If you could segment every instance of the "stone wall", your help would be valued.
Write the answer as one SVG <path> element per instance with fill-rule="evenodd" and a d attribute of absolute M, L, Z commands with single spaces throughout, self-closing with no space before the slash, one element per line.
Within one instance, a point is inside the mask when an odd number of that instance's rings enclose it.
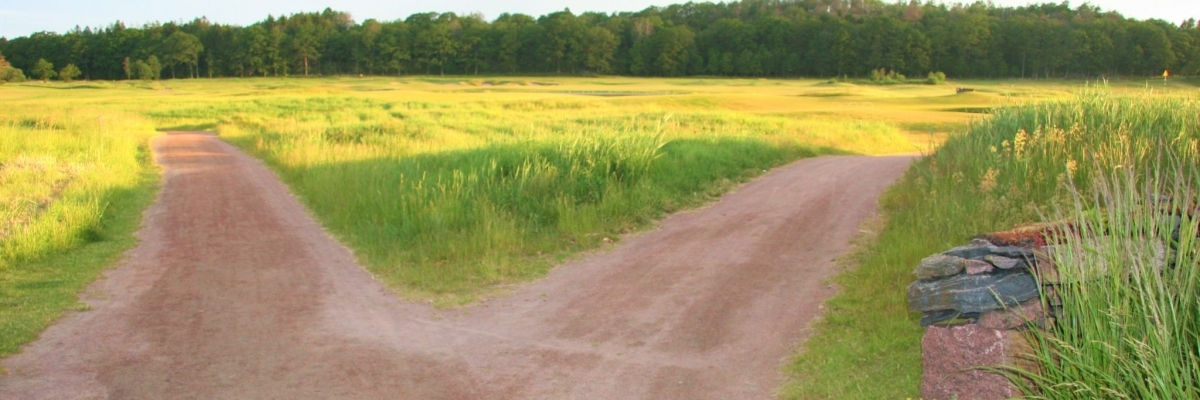
<path fill-rule="evenodd" d="M 922 342 L 924 374 L 920 393 L 925 400 L 972 399 L 1007 399 L 1020 394 L 1005 377 L 978 368 L 1005 365 L 1020 365 L 1020 355 L 1029 353 L 1021 329 L 1047 326 L 1053 318 L 1054 310 L 1046 310 L 1039 294 L 1043 284 L 1051 294 L 1057 279 L 1050 256 L 1053 247 L 1047 244 L 1045 238 L 1053 226 L 1035 226 L 1014 231 L 980 236 L 966 245 L 924 258 L 914 272 L 918 280 L 908 287 L 909 308 L 923 314 L 920 322 L 927 330 Z"/>
<path fill-rule="evenodd" d="M 927 328 L 922 344 L 924 372 L 921 393 L 924 400 L 973 399 L 1006 399 L 1020 395 L 1005 377 L 979 367 L 1014 366 L 1029 370 L 1035 367 L 1023 358 L 1030 350 L 1023 329 L 1048 329 L 1062 312 L 1062 303 L 1057 294 L 1061 281 L 1054 260 L 1057 239 L 1071 238 L 1090 247 L 1110 245 L 1114 237 L 1087 237 L 1075 223 L 1063 223 L 1031 225 L 1006 232 L 981 235 L 966 245 L 924 258 L 914 272 L 917 280 L 908 286 L 908 300 L 911 310 L 922 313 L 920 323 Z M 1152 196 L 1140 213 L 1149 213 L 1171 229 L 1168 236 L 1150 242 L 1156 259 L 1152 261 L 1158 268 L 1174 268 L 1184 219 L 1195 221 L 1200 210 L 1190 206 L 1182 212 L 1163 203 L 1161 196 Z M 1070 276 L 1106 276 L 1113 267 L 1102 260 L 1085 261 L 1076 259 L 1071 266 L 1083 269 Z"/>

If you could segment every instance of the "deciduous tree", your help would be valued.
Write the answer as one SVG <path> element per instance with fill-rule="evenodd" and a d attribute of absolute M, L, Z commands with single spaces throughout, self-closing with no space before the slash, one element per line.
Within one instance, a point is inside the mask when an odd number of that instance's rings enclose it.
<path fill-rule="evenodd" d="M 0 53 L 0 82 L 20 82 L 25 80 L 25 76 L 21 70 L 14 67 L 5 59 L 2 53 Z"/>
<path fill-rule="evenodd" d="M 612 71 L 612 65 L 619 42 L 619 38 L 606 29 L 594 26 L 587 30 L 587 32 L 582 43 L 582 48 L 584 52 L 583 61 L 583 67 L 590 72 L 602 74 L 608 73 Z"/>
<path fill-rule="evenodd" d="M 66 64 L 57 74 L 59 79 L 65 82 L 70 82 L 81 75 L 82 72 L 80 70 L 75 64 Z"/>
<path fill-rule="evenodd" d="M 200 40 L 195 36 L 182 31 L 176 31 L 166 38 L 163 45 L 163 49 L 165 54 L 164 59 L 167 65 L 171 66 L 172 78 L 175 77 L 174 67 L 181 64 L 188 67 L 189 77 L 195 78 L 198 74 L 197 68 L 200 55 L 203 51 L 204 47 Z"/>
<path fill-rule="evenodd" d="M 158 80 L 161 76 L 161 72 L 163 68 L 157 56 L 153 55 L 150 55 L 147 60 L 146 63 L 149 69 L 150 79 L 154 80 Z"/>
<path fill-rule="evenodd" d="M 39 59 L 31 70 L 31 72 L 34 76 L 43 81 L 47 81 L 55 77 L 56 73 L 53 64 L 43 59 Z"/>
<path fill-rule="evenodd" d="M 152 68 L 149 64 L 142 60 L 136 60 L 133 64 L 132 70 L 137 79 L 144 80 L 151 80 L 155 79 L 154 72 Z"/>

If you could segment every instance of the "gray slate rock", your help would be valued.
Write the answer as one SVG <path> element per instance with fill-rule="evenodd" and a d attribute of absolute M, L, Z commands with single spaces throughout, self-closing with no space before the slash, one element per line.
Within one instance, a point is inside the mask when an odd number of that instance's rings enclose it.
<path fill-rule="evenodd" d="M 935 281 L 918 281 L 911 284 L 908 289 L 908 298 L 910 309 L 920 312 L 926 312 L 946 310 L 956 310 L 963 313 L 978 313 L 1010 307 L 1038 296 L 1039 288 L 1033 276 L 1024 271 L 993 274 L 973 275 L 961 275 Z"/>
<path fill-rule="evenodd" d="M 992 254 L 1010 258 L 1023 259 L 1032 259 L 1034 256 L 1034 252 L 1030 249 L 1014 246 L 1004 246 L 1002 247 L 992 247 L 990 253 Z"/>
<path fill-rule="evenodd" d="M 979 318 L 980 314 L 968 313 L 963 313 L 956 310 L 943 310 L 939 311 L 933 311 L 925 313 L 920 320 L 920 326 L 928 326 L 940 323 L 941 322 L 959 319 L 959 320 L 963 319 L 974 320 Z"/>
<path fill-rule="evenodd" d="M 967 274 L 972 275 L 984 274 L 993 272 L 995 269 L 994 265 L 982 260 L 969 259 L 964 262 Z"/>
<path fill-rule="evenodd" d="M 993 253 L 994 246 L 980 245 L 973 244 L 974 245 L 956 247 L 941 254 L 945 255 L 967 259 L 978 259 Z"/>
<path fill-rule="evenodd" d="M 989 255 L 984 257 L 984 260 L 990 263 L 997 268 L 1007 270 L 1017 268 L 1028 268 L 1028 264 L 1024 260 L 996 255 Z"/>
<path fill-rule="evenodd" d="M 918 267 L 914 270 L 914 274 L 919 280 L 927 281 L 955 275 L 962 271 L 965 267 L 965 261 L 963 258 L 941 254 L 936 254 L 923 259 Z"/>

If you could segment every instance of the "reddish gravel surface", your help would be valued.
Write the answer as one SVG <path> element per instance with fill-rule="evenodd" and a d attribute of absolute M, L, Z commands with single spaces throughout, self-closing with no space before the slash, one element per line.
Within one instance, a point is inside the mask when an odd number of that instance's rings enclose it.
<path fill-rule="evenodd" d="M 351 252 L 325 234 L 274 175 L 257 162 L 207 133 L 172 133 L 156 139 L 152 146 L 167 175 L 159 201 L 147 211 L 140 245 L 83 296 L 91 311 L 69 314 L 21 352 L 3 361 L 9 373 L 0 377 L 0 399 L 118 398 L 147 399 L 445 398 L 727 399 L 770 398 L 783 379 L 779 370 L 832 290 L 825 282 L 835 271 L 833 259 L 844 253 L 859 224 L 874 211 L 878 194 L 903 172 L 910 157 L 820 157 L 774 170 L 708 207 L 671 216 L 654 231 L 628 237 L 613 247 L 556 268 L 546 279 L 523 286 L 511 295 L 462 309 L 443 310 L 399 300 L 355 263 Z"/>

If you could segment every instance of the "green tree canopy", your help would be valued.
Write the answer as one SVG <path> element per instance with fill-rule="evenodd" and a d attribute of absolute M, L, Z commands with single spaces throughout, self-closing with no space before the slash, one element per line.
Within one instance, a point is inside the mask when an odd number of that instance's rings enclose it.
<path fill-rule="evenodd" d="M 31 70 L 31 73 L 40 80 L 47 81 L 55 77 L 56 73 L 53 64 L 43 59 L 39 59 Z"/>
<path fill-rule="evenodd" d="M 149 79 L 156 80 L 161 77 L 161 72 L 163 68 L 157 56 L 153 55 L 150 55 L 147 60 L 146 63 L 149 69 L 149 73 L 150 77 Z"/>
<path fill-rule="evenodd" d="M 142 60 L 136 60 L 132 65 L 133 76 L 141 80 L 151 80 L 155 79 L 155 76 L 153 70 L 149 64 Z"/>
<path fill-rule="evenodd" d="M 74 64 L 66 64 L 57 74 L 59 79 L 65 82 L 70 82 L 81 75 L 82 73 L 78 67 Z"/>
<path fill-rule="evenodd" d="M 295 62 L 302 65 L 305 77 L 309 75 L 310 61 L 320 58 L 321 54 L 319 47 L 320 43 L 317 36 L 316 28 L 311 25 L 304 24 L 299 26 L 291 36 L 290 49 L 293 53 Z"/>
<path fill-rule="evenodd" d="M 0 53 L 0 83 L 7 82 L 20 82 L 26 80 L 22 70 L 12 67 L 10 63 L 5 59 L 2 53 Z"/>
<path fill-rule="evenodd" d="M 717 3 L 691 2 L 629 12 L 576 14 L 566 9 L 539 17 L 505 13 L 490 21 L 478 14 L 420 13 L 395 21 L 369 20 L 356 24 L 348 14 L 331 10 L 268 18 L 246 26 L 225 25 L 198 18 L 186 23 L 153 23 L 133 28 L 117 22 L 107 27 L 78 29 L 65 33 L 41 32 L 0 42 L 0 49 L 14 68 L 32 71 L 40 59 L 55 65 L 74 64 L 91 79 L 128 79 L 138 77 L 132 61 L 157 57 L 170 76 L 283 76 L 294 70 L 310 74 L 348 74 L 605 73 L 629 75 L 825 76 L 864 76 L 881 67 L 915 77 L 942 70 L 952 77 L 1092 78 L 1112 75 L 1159 76 L 1165 68 L 1177 75 L 1200 75 L 1200 29 L 1194 21 L 1135 20 L 1085 4 L 1051 3 L 1006 8 L 985 2 L 957 4 L 911 0 L 743 0 Z"/>
<path fill-rule="evenodd" d="M 584 54 L 582 63 L 584 68 L 588 71 L 601 74 L 610 73 L 612 69 L 613 60 L 617 49 L 619 45 L 619 38 L 608 30 L 597 26 L 593 26 L 587 30 L 582 43 Z"/>
<path fill-rule="evenodd" d="M 195 36 L 182 31 L 176 31 L 166 38 L 163 44 L 163 49 L 165 53 L 164 60 L 166 64 L 171 67 L 172 77 L 174 77 L 174 67 L 178 65 L 183 65 L 189 68 L 189 77 L 196 77 L 198 74 L 197 68 L 200 55 L 203 51 L 204 47 L 199 38 Z"/>

